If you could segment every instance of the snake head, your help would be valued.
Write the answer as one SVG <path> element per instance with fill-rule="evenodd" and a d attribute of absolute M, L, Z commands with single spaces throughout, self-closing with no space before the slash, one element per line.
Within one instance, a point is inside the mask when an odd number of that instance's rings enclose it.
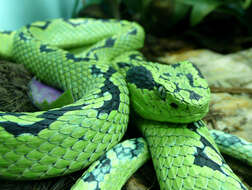
<path fill-rule="evenodd" d="M 184 61 L 171 65 L 163 65 L 155 63 L 149 63 L 145 65 L 132 67 L 127 71 L 126 78 L 130 90 L 131 104 L 137 113 L 144 118 L 154 120 L 167 122 L 186 123 L 196 121 L 205 116 L 208 111 L 210 96 L 210 91 L 207 83 L 203 76 L 197 67 L 188 61 Z"/>

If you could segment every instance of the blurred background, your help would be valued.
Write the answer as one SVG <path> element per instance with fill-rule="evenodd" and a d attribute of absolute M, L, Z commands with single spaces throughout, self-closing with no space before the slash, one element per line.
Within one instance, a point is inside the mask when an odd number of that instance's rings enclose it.
<path fill-rule="evenodd" d="M 4 0 L 0 0 L 0 30 L 15 30 L 19 28 L 24 25 L 26 25 L 32 22 L 40 20 L 45 20 L 62 17 L 65 18 L 70 18 L 73 14 L 75 3 L 78 3 L 78 1 L 72 0 L 34 0 L 36 1 L 30 0 L 7 0 L 9 1 Z M 75 6 L 81 7 L 81 3 Z"/>
<path fill-rule="evenodd" d="M 252 15 L 251 0 L 160 0 L 35 0 L 7 0 L 0 0 L 0 30 L 15 30 L 22 26 L 38 20 L 46 20 L 54 18 L 88 17 L 103 18 L 111 18 L 124 19 L 136 21 L 143 25 L 147 33 L 159 37 L 165 37 L 167 36 L 175 38 L 177 35 L 181 39 L 193 40 L 194 45 L 201 47 L 206 47 L 223 53 L 227 53 L 251 46 L 252 38 L 252 24 L 251 26 Z"/>

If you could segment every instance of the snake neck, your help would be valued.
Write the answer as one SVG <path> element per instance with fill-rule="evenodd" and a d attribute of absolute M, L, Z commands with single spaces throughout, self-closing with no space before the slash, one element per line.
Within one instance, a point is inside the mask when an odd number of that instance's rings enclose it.
<path fill-rule="evenodd" d="M 202 184 L 204 189 L 212 189 L 216 188 L 218 189 L 245 190 L 246 188 L 226 163 L 213 140 L 209 134 L 208 130 L 204 122 L 200 121 L 188 124 L 173 124 L 142 120 L 138 120 L 137 125 L 145 137 L 148 143 L 157 176 L 162 190 L 169 189 L 202 189 Z"/>

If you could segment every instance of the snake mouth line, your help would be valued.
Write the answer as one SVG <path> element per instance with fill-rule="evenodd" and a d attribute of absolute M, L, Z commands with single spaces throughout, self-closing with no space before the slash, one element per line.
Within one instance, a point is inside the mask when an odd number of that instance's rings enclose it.
<path fill-rule="evenodd" d="M 199 120 L 199 118 L 202 118 L 202 113 L 197 113 L 199 114 L 195 114 L 186 116 L 184 115 L 185 116 L 177 115 L 173 115 L 173 116 L 172 118 L 177 121 L 175 122 L 178 123 L 187 123 L 194 122 Z M 205 116 L 207 113 L 206 111 L 206 113 Z M 176 120 L 177 119 L 179 120 Z"/>

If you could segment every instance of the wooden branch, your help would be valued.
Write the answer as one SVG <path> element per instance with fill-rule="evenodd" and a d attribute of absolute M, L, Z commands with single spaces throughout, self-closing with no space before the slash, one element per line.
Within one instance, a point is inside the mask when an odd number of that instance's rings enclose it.
<path fill-rule="evenodd" d="M 234 87 L 230 88 L 216 87 L 211 86 L 210 89 L 212 93 L 226 93 L 239 94 L 243 93 L 252 94 L 252 89 L 250 88 Z"/>

